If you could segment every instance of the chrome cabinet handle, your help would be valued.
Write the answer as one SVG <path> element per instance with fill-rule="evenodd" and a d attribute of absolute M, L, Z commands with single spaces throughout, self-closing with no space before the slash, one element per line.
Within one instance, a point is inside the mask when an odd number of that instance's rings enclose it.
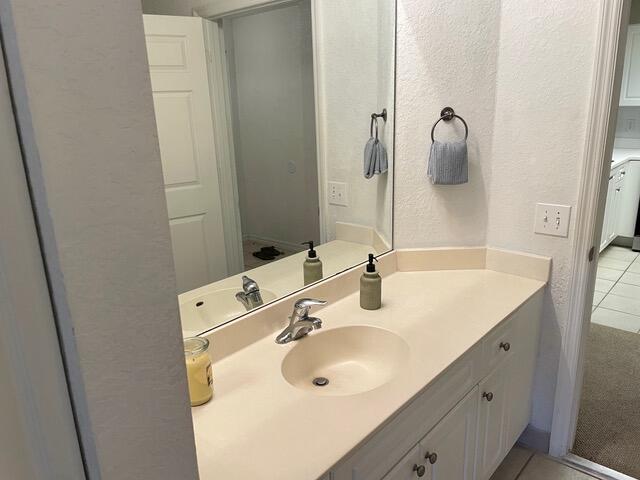
<path fill-rule="evenodd" d="M 484 392 L 482 395 L 482 397 L 486 399 L 489 403 L 490 402 L 492 401 L 494 396 L 492 392 Z"/>
<path fill-rule="evenodd" d="M 413 468 L 413 471 L 417 473 L 415 474 L 419 477 L 423 477 L 425 475 L 426 471 L 426 467 L 423 465 L 419 465 L 415 464 Z"/>
<path fill-rule="evenodd" d="M 435 452 L 431 453 L 432 452 L 427 452 L 425 456 L 425 460 L 428 460 L 432 465 L 436 463 L 438 458 L 438 456 Z"/>
<path fill-rule="evenodd" d="M 508 352 L 509 351 L 511 347 L 509 342 L 501 342 L 499 346 L 499 348 L 505 350 L 503 351 Z"/>

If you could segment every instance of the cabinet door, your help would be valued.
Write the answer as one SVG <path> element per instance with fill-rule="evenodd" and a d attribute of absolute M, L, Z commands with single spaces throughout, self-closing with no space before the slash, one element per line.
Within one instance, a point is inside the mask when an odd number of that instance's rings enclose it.
<path fill-rule="evenodd" d="M 623 182 L 623 191 L 618 218 L 617 234 L 626 237 L 633 237 L 634 235 L 640 197 L 640 161 L 632 160 L 627 165 L 623 166 L 620 174 Z"/>
<path fill-rule="evenodd" d="M 615 181 L 613 188 L 612 206 L 611 211 L 610 222 L 608 236 L 608 243 L 612 242 L 616 238 L 617 234 L 617 229 L 619 213 L 621 205 L 622 193 L 623 186 L 622 185 L 622 181 Z"/>
<path fill-rule="evenodd" d="M 622 84 L 620 100 L 620 105 L 627 106 L 640 106 L 640 25 L 630 25 L 628 28 Z"/>
<path fill-rule="evenodd" d="M 605 210 L 601 237 L 600 252 L 609 244 L 609 240 L 611 229 L 613 204 L 613 200 L 614 184 L 615 184 L 613 175 L 610 175 L 609 180 L 606 199 Z"/>
<path fill-rule="evenodd" d="M 420 478 L 428 479 L 426 474 L 427 470 L 419 454 L 419 447 L 416 445 L 408 454 L 403 457 L 397 465 L 385 476 L 383 480 L 414 480 Z"/>
<path fill-rule="evenodd" d="M 474 476 L 478 398 L 478 387 L 475 387 L 420 443 L 420 454 L 423 463 L 428 468 L 428 480 L 472 480 Z"/>
<path fill-rule="evenodd" d="M 507 425 L 508 393 L 507 382 L 509 374 L 508 358 L 501 362 L 492 373 L 479 384 L 479 406 L 478 415 L 479 419 L 478 426 L 479 430 L 478 441 L 476 479 L 481 480 L 488 479 L 500 463 L 510 446 L 507 442 Z"/>
<path fill-rule="evenodd" d="M 516 338 L 511 345 L 512 358 L 508 360 L 509 376 L 507 381 L 509 406 L 508 411 L 507 450 L 515 443 L 530 421 L 531 413 L 531 396 L 538 350 L 541 311 L 542 307 L 543 293 L 539 292 L 524 305 L 516 314 L 513 320 L 516 324 Z"/>

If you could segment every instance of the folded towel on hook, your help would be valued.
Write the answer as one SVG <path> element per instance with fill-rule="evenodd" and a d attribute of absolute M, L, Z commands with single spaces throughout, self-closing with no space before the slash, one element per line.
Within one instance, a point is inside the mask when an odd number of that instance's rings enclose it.
<path fill-rule="evenodd" d="M 388 161 L 386 149 L 379 139 L 371 137 L 365 145 L 364 156 L 364 177 L 369 179 L 375 175 L 387 172 L 388 168 Z"/>
<path fill-rule="evenodd" d="M 369 179 L 375 175 L 387 172 L 388 168 L 388 160 L 386 148 L 384 146 L 379 140 L 378 133 L 378 115 L 374 114 L 371 116 L 370 131 L 370 138 L 365 145 L 364 154 L 364 178 Z M 375 137 L 374 134 L 374 125 L 375 127 Z M 384 112 L 386 116 L 386 110 Z"/>
<path fill-rule="evenodd" d="M 467 144 L 465 140 L 453 142 L 445 142 L 433 141 L 430 152 L 427 173 L 433 185 L 456 185 L 468 182 L 468 163 Z"/>

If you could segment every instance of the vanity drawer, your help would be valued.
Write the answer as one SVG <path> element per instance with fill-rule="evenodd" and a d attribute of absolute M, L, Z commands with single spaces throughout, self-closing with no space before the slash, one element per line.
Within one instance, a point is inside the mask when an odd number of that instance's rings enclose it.
<path fill-rule="evenodd" d="M 483 342 L 484 358 L 483 357 L 484 375 L 492 371 L 498 364 L 502 360 L 512 355 L 515 349 L 519 348 L 518 341 L 518 312 L 515 312 L 512 316 L 488 335 Z"/>
<path fill-rule="evenodd" d="M 376 480 L 381 479 L 477 384 L 481 377 L 482 345 L 477 345 L 444 372 L 428 387 L 389 421 L 350 457 L 333 469 L 333 480 Z"/>

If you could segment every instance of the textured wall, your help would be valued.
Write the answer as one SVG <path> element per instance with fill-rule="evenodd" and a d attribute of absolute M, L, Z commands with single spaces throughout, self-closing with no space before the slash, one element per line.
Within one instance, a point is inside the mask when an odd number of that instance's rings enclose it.
<path fill-rule="evenodd" d="M 596 0 L 582 1 L 455 0 L 450 2 L 399 0 L 398 30 L 397 145 L 395 215 L 396 247 L 463 245 L 489 245 L 553 256 L 552 281 L 545 301 L 544 321 L 534 397 L 533 425 L 543 430 L 550 430 L 562 331 L 566 324 L 572 240 L 533 234 L 534 207 L 536 202 L 566 203 L 575 207 L 584 145 L 599 4 Z M 440 108 L 449 103 L 468 121 L 470 128 L 470 184 L 462 186 L 441 188 L 431 186 L 425 176 L 429 129 Z"/>
<path fill-rule="evenodd" d="M 127 0 L 100 1 L 96 0 L 9 0 L 0 3 L 0 16 L 22 138 L 54 302 L 68 362 L 72 393 L 82 425 L 81 433 L 92 471 L 100 470 L 102 479 L 196 479 L 197 471 L 167 215 L 145 47 L 140 3 Z"/>
<path fill-rule="evenodd" d="M 450 0 L 445 2 L 430 0 L 398 0 L 396 147 L 394 231 L 395 245 L 401 248 L 452 245 L 485 245 L 491 165 L 492 132 L 494 117 L 497 51 L 500 11 L 500 0 Z M 451 187 L 438 187 L 430 185 L 426 173 L 426 164 L 430 142 L 429 133 L 444 106 L 452 106 L 470 125 L 469 144 L 470 184 Z M 441 121 L 435 134 L 440 139 L 463 135 L 461 124 L 444 125 Z"/>
<path fill-rule="evenodd" d="M 349 206 L 326 205 L 328 239 L 335 238 L 335 222 L 345 222 L 375 227 L 385 238 L 390 239 L 391 221 L 391 175 L 385 174 L 368 179 L 363 177 L 363 149 L 369 137 L 370 114 L 387 108 L 392 119 L 385 124 L 383 120 L 379 119 L 379 135 L 383 143 L 388 147 L 389 161 L 393 162 L 391 146 L 393 138 L 393 100 L 391 85 L 393 81 L 393 26 L 392 3 L 387 0 L 386 6 L 374 3 L 369 0 L 323 0 L 316 4 L 317 45 L 318 83 L 318 116 L 324 135 L 324 157 L 327 182 L 335 181 L 348 183 Z"/>
<path fill-rule="evenodd" d="M 546 431 L 550 430 L 562 332 L 566 326 L 570 282 L 574 223 L 568 239 L 533 234 L 534 207 L 536 202 L 558 203 L 576 206 L 580 171 L 583 160 L 597 28 L 600 5 L 598 0 L 517 0 L 502 1 L 496 104 L 496 117 L 493 136 L 492 165 L 487 242 L 490 246 L 521 250 L 553 257 L 552 276 L 545 303 L 541 347 L 536 380 L 533 425 Z"/>

